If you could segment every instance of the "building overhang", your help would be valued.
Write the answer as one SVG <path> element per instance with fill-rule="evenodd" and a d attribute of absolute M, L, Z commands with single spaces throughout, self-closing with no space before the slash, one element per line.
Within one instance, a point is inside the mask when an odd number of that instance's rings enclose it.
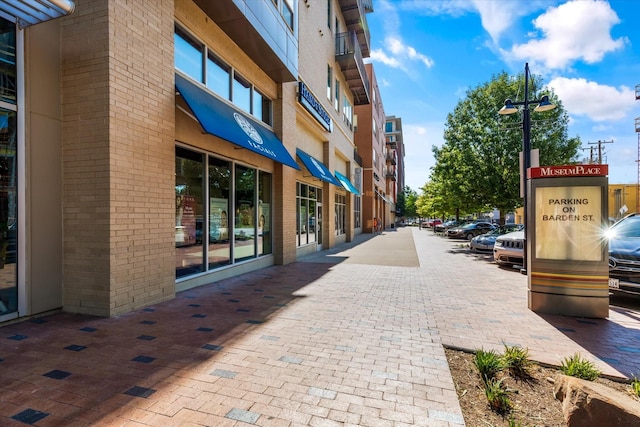
<path fill-rule="evenodd" d="M 75 4 L 70 0 L 15 0 L 11 2 L 0 2 L 0 17 L 16 23 L 21 28 L 23 28 L 43 22 L 71 14 L 75 8 Z"/>

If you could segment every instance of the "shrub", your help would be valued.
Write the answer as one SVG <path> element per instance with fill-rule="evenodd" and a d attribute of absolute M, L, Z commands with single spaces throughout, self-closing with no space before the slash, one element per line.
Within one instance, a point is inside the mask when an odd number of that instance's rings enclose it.
<path fill-rule="evenodd" d="M 599 377 L 601 372 L 597 369 L 593 363 L 583 358 L 577 353 L 574 356 L 565 358 L 560 365 L 560 370 L 566 375 L 592 381 Z"/>
<path fill-rule="evenodd" d="M 490 408 L 494 411 L 500 414 L 504 414 L 510 411 L 512 405 L 508 395 L 507 390 L 503 387 L 502 380 L 498 380 L 494 378 L 485 381 L 485 392 Z"/>
<path fill-rule="evenodd" d="M 503 364 L 500 357 L 494 350 L 486 351 L 481 349 L 476 351 L 474 357 L 474 364 L 480 373 L 482 380 L 486 383 L 495 378 L 498 372 L 500 372 L 503 368 Z"/>
<path fill-rule="evenodd" d="M 528 369 L 531 364 L 528 349 L 515 346 L 507 346 L 505 343 L 505 350 L 502 358 L 504 367 L 510 371 L 514 376 L 521 377 L 525 377 L 529 376 Z"/>

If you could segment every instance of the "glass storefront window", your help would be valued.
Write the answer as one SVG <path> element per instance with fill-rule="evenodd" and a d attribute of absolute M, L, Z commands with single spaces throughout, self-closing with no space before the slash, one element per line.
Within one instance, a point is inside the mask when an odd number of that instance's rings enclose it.
<path fill-rule="evenodd" d="M 321 207 L 322 189 L 305 184 L 297 183 L 297 191 L 298 189 L 296 208 L 296 215 L 297 223 L 296 225 L 297 237 L 296 241 L 298 246 L 316 242 L 321 243 L 322 222 L 321 213 Z"/>
<path fill-rule="evenodd" d="M 232 96 L 234 104 L 246 112 L 251 114 L 251 86 L 248 82 L 238 75 L 234 75 L 233 84 L 233 91 Z"/>
<path fill-rule="evenodd" d="M 272 101 L 253 86 L 250 82 L 243 78 L 229 65 L 225 63 L 209 50 L 209 48 L 192 36 L 184 29 L 176 25 L 174 35 L 175 61 L 175 68 L 197 81 L 206 84 L 207 88 L 225 100 L 230 101 L 235 105 L 268 125 L 272 125 Z"/>
<path fill-rule="evenodd" d="M 253 92 L 253 100 L 252 105 L 253 109 L 252 114 L 258 119 L 265 123 L 270 125 L 272 124 L 271 105 L 271 101 L 258 91 L 254 89 Z"/>
<path fill-rule="evenodd" d="M 236 165 L 235 170 L 235 211 L 234 234 L 234 261 L 240 261 L 256 257 L 255 241 L 256 215 L 255 209 L 256 189 L 256 170 L 245 166 Z"/>
<path fill-rule="evenodd" d="M 354 198 L 354 227 L 357 228 L 361 228 L 361 196 L 356 195 Z"/>
<path fill-rule="evenodd" d="M 230 187 L 231 167 L 230 162 L 226 161 L 209 156 L 209 169 L 208 180 L 209 184 L 208 241 L 208 261 L 210 270 L 222 266 L 230 264 L 231 260 L 231 249 L 229 237 L 230 223 L 229 225 L 230 199 Z"/>
<path fill-rule="evenodd" d="M 0 100 L 14 105 L 17 103 L 16 90 L 16 31 L 15 24 L 0 18 Z"/>
<path fill-rule="evenodd" d="M 260 171 L 259 174 L 259 179 L 258 198 L 259 202 L 258 217 L 258 255 L 272 254 L 272 236 L 271 232 L 272 226 L 271 222 L 272 214 L 271 208 L 272 192 L 272 176 L 268 173 Z"/>
<path fill-rule="evenodd" d="M 176 238 L 176 279 L 220 268 L 241 261 L 271 254 L 273 250 L 272 225 L 272 174 L 249 167 L 238 165 L 233 162 L 180 147 L 176 147 Z M 236 173 L 232 179 L 232 171 Z"/>
<path fill-rule="evenodd" d="M 17 273 L 17 166 L 16 112 L 3 109 L 0 109 L 0 269 L 2 273 L 0 283 L 0 316 L 18 311 Z"/>
<path fill-rule="evenodd" d="M 176 276 L 180 277 L 204 271 L 203 244 L 202 246 L 204 228 L 203 223 L 204 208 L 203 203 L 203 172 L 204 162 L 203 155 L 181 148 L 176 148 L 175 172 L 176 180 L 175 186 L 176 198 L 175 242 L 176 248 Z"/>
<path fill-rule="evenodd" d="M 338 236 L 346 233 L 345 215 L 346 209 L 346 195 L 335 194 L 335 228 L 336 236 Z"/>
<path fill-rule="evenodd" d="M 174 35 L 175 55 L 175 68 L 181 71 L 195 80 L 199 82 L 203 82 L 203 65 L 202 61 L 203 55 L 203 45 L 197 42 L 191 38 L 185 33 L 176 28 Z"/>
<path fill-rule="evenodd" d="M 221 97 L 227 100 L 230 100 L 230 67 L 223 63 L 217 58 L 210 54 L 207 60 L 207 77 L 206 86 Z"/>

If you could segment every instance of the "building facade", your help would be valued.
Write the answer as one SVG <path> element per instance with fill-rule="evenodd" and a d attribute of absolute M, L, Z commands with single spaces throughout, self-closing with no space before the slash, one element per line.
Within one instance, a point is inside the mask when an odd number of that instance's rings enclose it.
<path fill-rule="evenodd" d="M 389 227 L 395 215 L 392 216 L 391 211 L 395 209 L 395 201 L 388 196 L 387 175 L 387 149 L 385 141 L 385 113 L 380 91 L 372 64 L 366 64 L 366 69 L 370 86 L 371 104 L 357 106 L 355 111 L 358 119 L 358 126 L 355 137 L 358 152 L 362 158 L 362 200 L 363 232 L 370 233 Z"/>
<path fill-rule="evenodd" d="M 202 0 L 74 0 L 19 0 L 21 8 L 37 8 L 38 20 L 0 5 L 3 51 L 1 121 L 0 241 L 3 245 L 0 291 L 0 322 L 57 310 L 104 316 L 114 316 L 173 298 L 177 292 L 274 264 L 288 264 L 306 253 L 326 249 L 350 240 L 362 231 L 360 165 L 354 139 L 354 107 L 371 102 L 362 58 L 368 56 L 369 40 L 365 14 L 373 11 L 370 0 L 227 0 L 214 2 Z"/>
<path fill-rule="evenodd" d="M 404 147 L 402 127 L 402 121 L 400 117 L 392 116 L 387 116 L 385 120 L 385 136 L 387 167 L 386 174 L 388 198 L 394 202 L 391 209 L 392 223 L 396 224 L 401 220 L 399 211 L 397 205 L 398 195 L 403 192 L 405 186 L 404 169 L 404 155 L 405 151 Z"/>

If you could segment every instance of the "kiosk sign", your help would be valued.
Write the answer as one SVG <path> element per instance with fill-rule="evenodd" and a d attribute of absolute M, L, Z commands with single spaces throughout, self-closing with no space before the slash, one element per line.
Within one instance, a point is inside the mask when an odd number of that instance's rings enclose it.
<path fill-rule="evenodd" d="M 580 186 L 578 187 L 537 187 L 535 196 L 536 226 L 535 230 L 536 238 L 535 256 L 540 259 L 572 260 L 581 261 L 602 261 L 602 255 L 600 235 L 602 220 L 602 213 L 601 186 Z"/>
<path fill-rule="evenodd" d="M 600 318 L 607 317 L 609 308 L 608 261 L 606 241 L 602 237 L 602 230 L 606 227 L 607 207 L 608 165 L 595 164 L 534 167 L 529 169 L 527 188 L 532 199 L 527 208 L 526 222 L 527 232 L 527 271 L 529 290 L 529 308 L 537 312 L 575 316 Z"/>

